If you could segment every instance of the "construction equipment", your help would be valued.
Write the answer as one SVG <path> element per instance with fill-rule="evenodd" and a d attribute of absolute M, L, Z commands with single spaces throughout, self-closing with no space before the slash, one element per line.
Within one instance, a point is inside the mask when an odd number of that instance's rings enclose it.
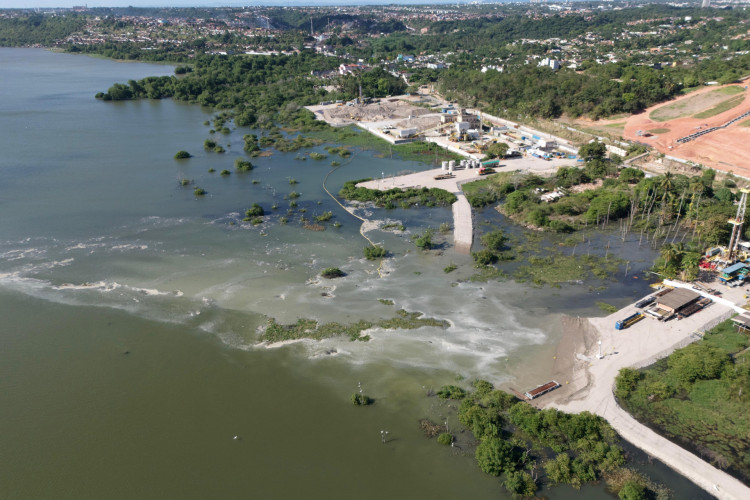
<path fill-rule="evenodd" d="M 728 221 L 733 227 L 728 249 L 727 261 L 731 263 L 735 261 L 737 253 L 737 249 L 740 239 L 742 224 L 743 226 L 746 207 L 748 189 L 743 188 L 740 189 L 741 195 L 736 216 L 735 218 Z"/>

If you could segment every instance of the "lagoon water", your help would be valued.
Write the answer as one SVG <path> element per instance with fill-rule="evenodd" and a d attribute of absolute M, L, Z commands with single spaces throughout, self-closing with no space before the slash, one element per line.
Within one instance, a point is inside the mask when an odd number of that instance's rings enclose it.
<path fill-rule="evenodd" d="M 575 285 L 557 291 L 508 282 L 470 283 L 471 258 L 453 253 L 448 240 L 442 252 L 416 253 L 410 236 L 451 221 L 450 209 L 362 210 L 365 217 L 404 223 L 405 235 L 373 230 L 368 235 L 394 253 L 380 278 L 376 264 L 363 260 L 359 223 L 329 198 L 322 186 L 331 161 L 296 160 L 296 152 L 252 160 L 257 168 L 248 174 L 217 175 L 242 156 L 242 129 L 215 138 L 228 150 L 224 155 L 203 152 L 212 110 L 170 101 L 102 102 L 92 97 L 113 83 L 173 72 L 170 66 L 123 63 L 33 49 L 0 49 L 3 97 L 0 106 L 0 310 L 0 496 L 7 498 L 378 498 L 504 498 L 500 482 L 482 473 L 462 450 L 441 447 L 421 435 L 416 420 L 426 416 L 459 428 L 445 404 L 425 396 L 428 389 L 480 376 L 502 386 L 532 387 L 548 378 L 561 313 L 594 314 L 591 288 Z M 399 307 L 450 321 L 451 328 L 372 332 L 370 342 L 351 342 L 340 338 L 267 349 L 257 344 L 257 330 L 271 316 L 284 323 L 306 318 L 343 323 L 391 317 Z M 358 151 L 326 181 L 334 194 L 349 179 L 390 175 L 429 167 Z M 283 225 L 291 190 L 301 193 L 298 203 L 308 217 L 331 210 L 342 227 L 315 232 L 302 229 L 298 211 Z M 611 303 L 623 304 L 643 293 L 643 284 L 624 280 L 599 294 Z M 688 482 L 663 468 L 649 467 L 649 472 L 690 497 L 701 496 Z M 548 498 L 608 498 L 600 485 L 577 492 L 564 487 L 543 492 Z M 257 201 L 271 214 L 259 227 L 241 221 L 244 211 Z M 348 399 L 360 386 L 378 402 L 370 408 L 354 408 Z M 333 265 L 347 272 L 346 278 L 321 282 L 317 273 Z M 185 162 L 172 159 L 181 148 L 195 155 Z M 192 193 L 196 185 L 209 193 L 198 199 Z M 441 272 L 451 262 L 459 266 L 451 275 Z M 179 186 L 182 178 L 194 181 L 189 188 Z M 388 443 L 381 443 L 382 430 L 388 430 Z"/>

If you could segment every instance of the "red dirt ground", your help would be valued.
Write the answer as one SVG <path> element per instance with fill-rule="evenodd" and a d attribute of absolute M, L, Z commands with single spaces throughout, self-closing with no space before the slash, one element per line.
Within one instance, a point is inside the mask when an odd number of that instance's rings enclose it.
<path fill-rule="evenodd" d="M 720 125 L 750 110 L 750 90 L 744 90 L 745 100 L 738 106 L 713 117 L 701 119 L 691 118 L 680 118 L 662 122 L 656 122 L 649 119 L 649 115 L 653 110 L 693 96 L 694 92 L 648 109 L 642 113 L 630 117 L 625 125 L 624 138 L 652 146 L 661 153 L 695 162 L 722 171 L 730 171 L 739 176 L 750 178 L 750 127 L 739 126 L 746 120 L 744 119 L 726 128 L 709 133 L 685 144 L 678 144 L 676 140 L 701 129 Z M 669 129 L 669 132 L 655 135 L 649 137 L 637 136 L 636 132 L 640 130 L 646 132 L 655 129 Z M 711 86 L 700 90 L 696 93 L 710 92 L 719 87 Z"/>

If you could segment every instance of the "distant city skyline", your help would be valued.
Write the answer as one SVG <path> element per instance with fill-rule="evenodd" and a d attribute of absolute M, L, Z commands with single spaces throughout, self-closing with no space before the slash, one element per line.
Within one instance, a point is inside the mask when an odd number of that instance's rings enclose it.
<path fill-rule="evenodd" d="M 0 0 L 0 9 L 21 8 L 25 9 L 42 8 L 69 8 L 77 6 L 86 6 L 90 8 L 103 7 L 228 7 L 255 6 L 328 6 L 390 4 L 467 4 L 472 0 L 334 0 L 248 0 L 244 1 L 240 0 L 215 1 L 209 0 L 95 0 L 90 2 L 71 0 Z M 481 2 L 484 3 L 503 3 L 515 0 L 497 0 Z"/>

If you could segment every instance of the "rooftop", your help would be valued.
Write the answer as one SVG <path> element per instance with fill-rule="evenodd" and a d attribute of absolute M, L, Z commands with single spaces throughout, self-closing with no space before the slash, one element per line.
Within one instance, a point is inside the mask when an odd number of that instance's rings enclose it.
<path fill-rule="evenodd" d="M 684 288 L 675 288 L 657 298 L 657 304 L 670 309 L 676 311 L 699 298 L 701 296 L 697 292 Z"/>

